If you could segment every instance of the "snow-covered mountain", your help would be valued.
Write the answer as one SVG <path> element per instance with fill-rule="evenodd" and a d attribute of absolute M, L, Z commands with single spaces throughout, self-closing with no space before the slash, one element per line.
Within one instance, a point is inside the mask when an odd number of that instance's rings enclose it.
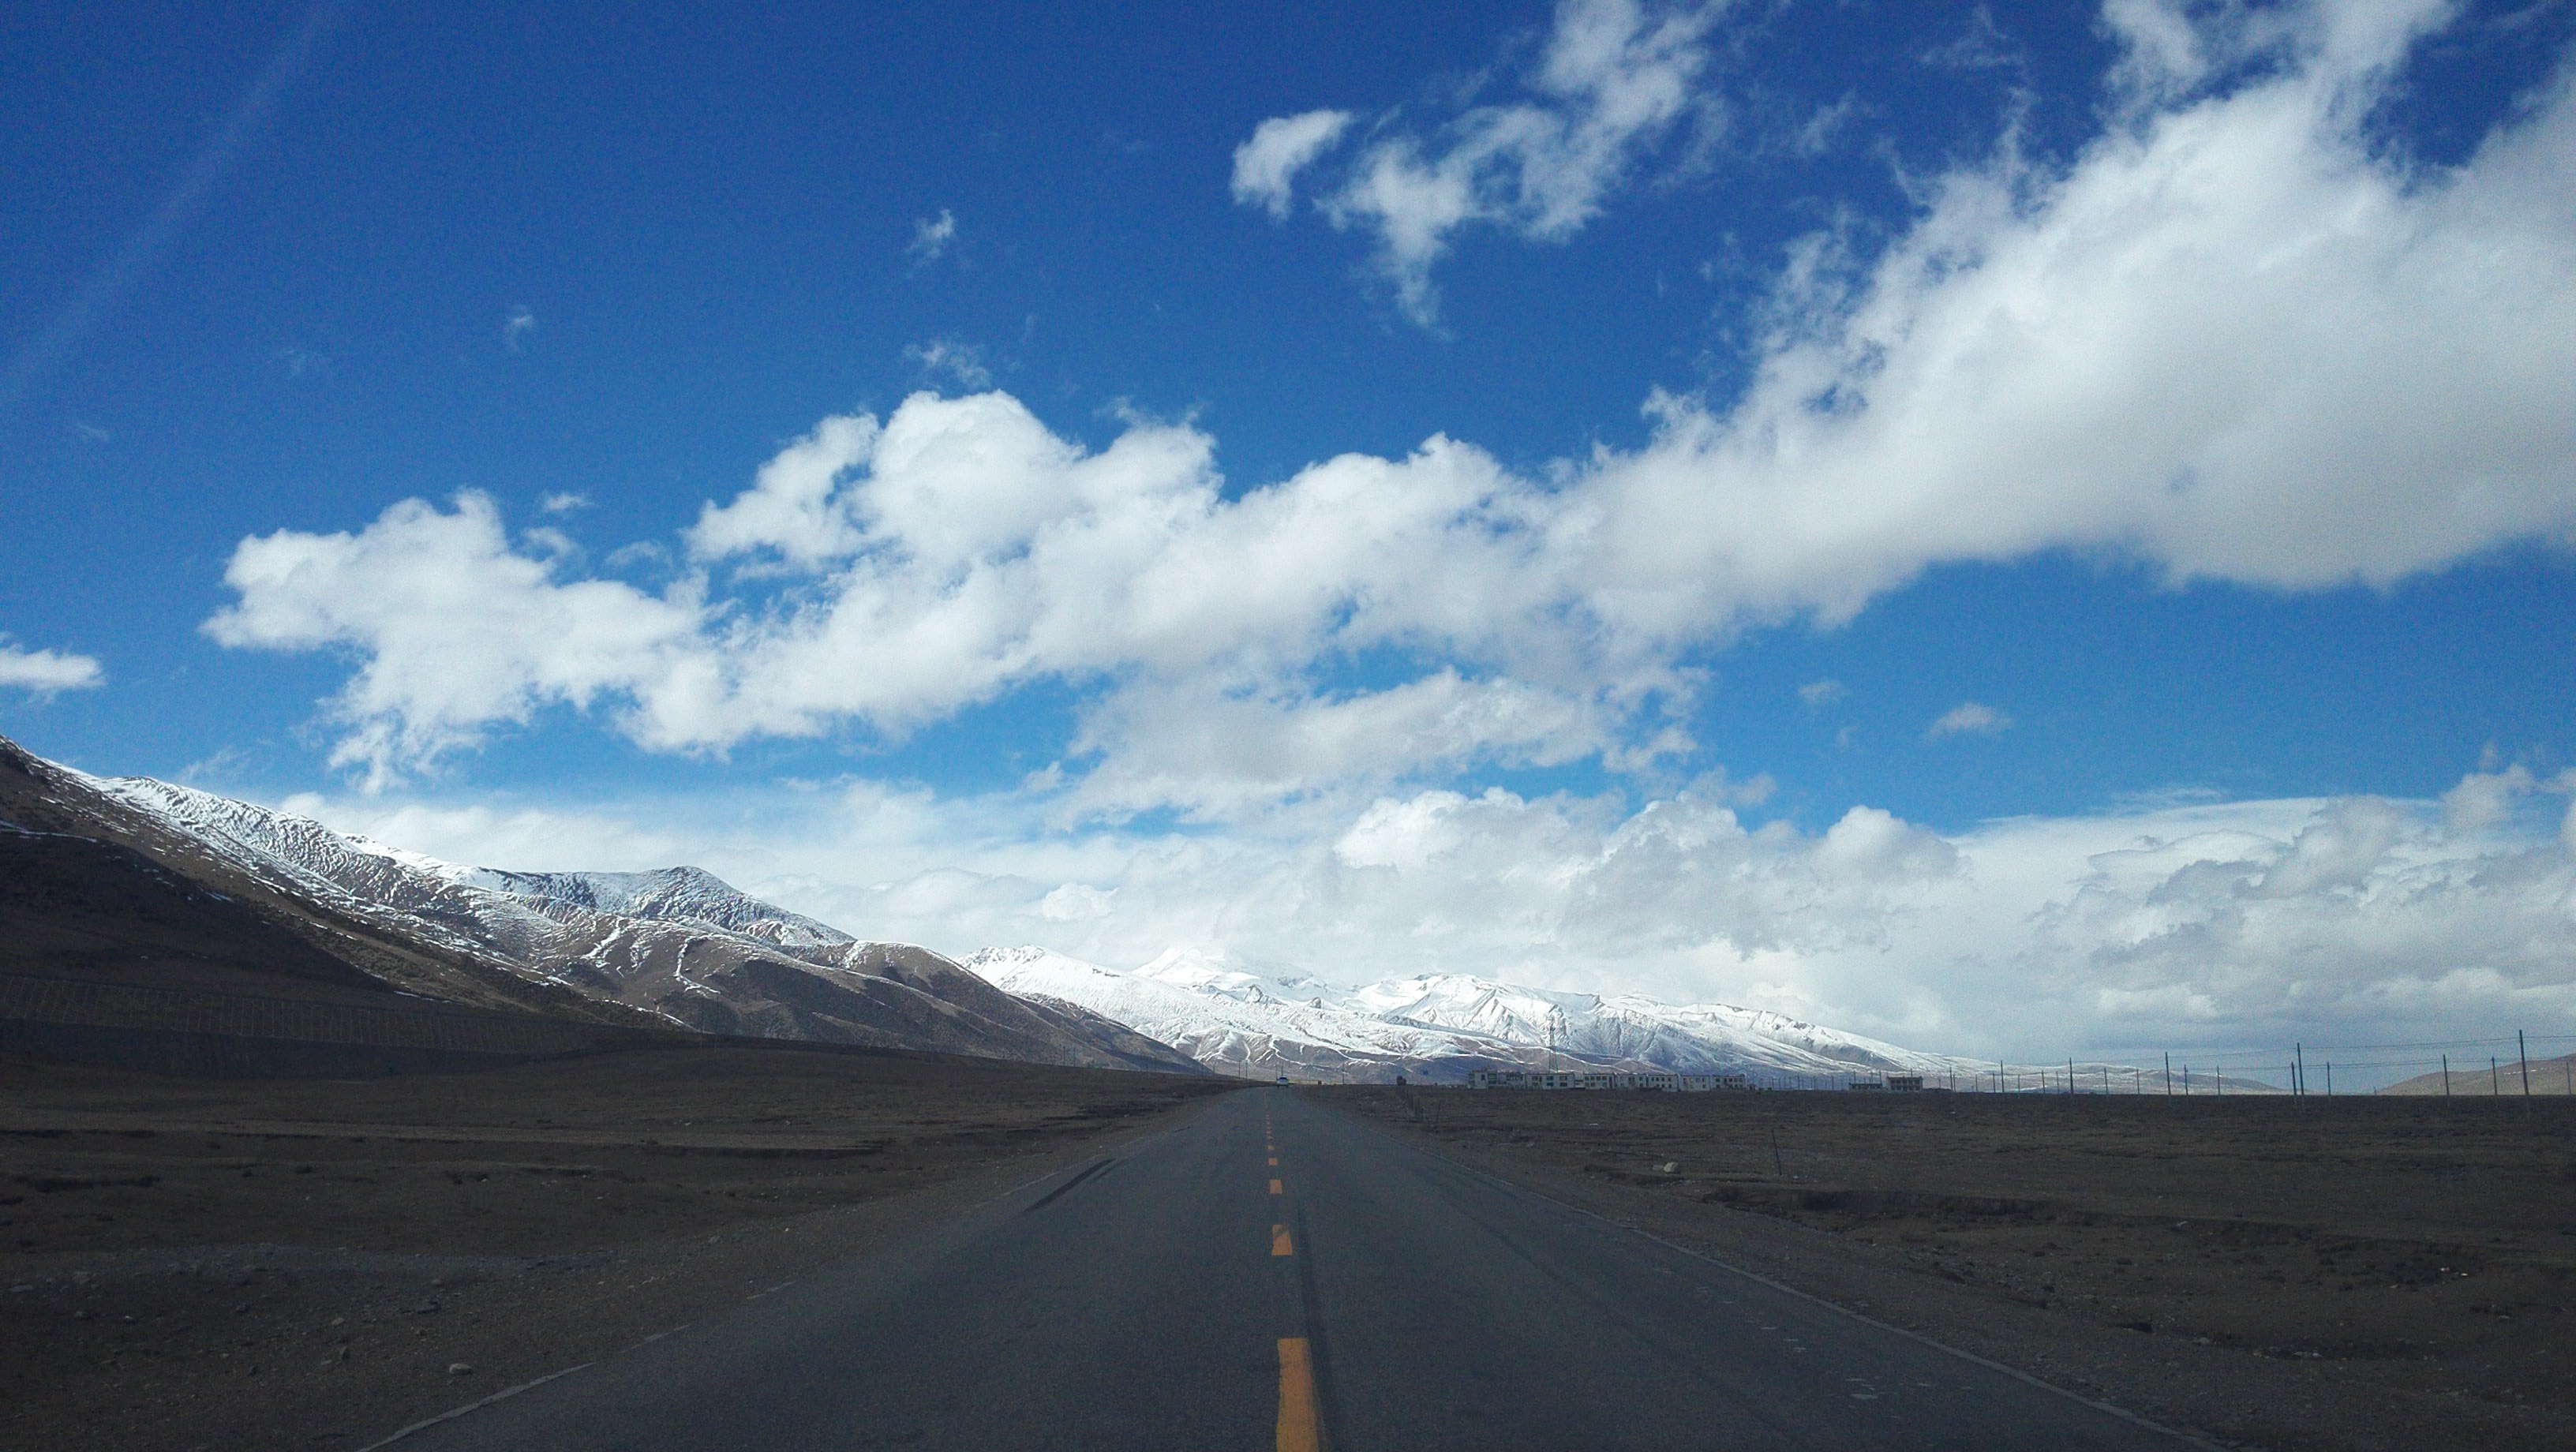
<path fill-rule="evenodd" d="M 1428 1082 L 1459 1082 L 1476 1068 L 1546 1065 L 1748 1073 L 1758 1082 L 1814 1083 L 1885 1071 L 1973 1077 L 1983 1069 L 1974 1062 L 1920 1052 L 1760 1010 L 1713 1004 L 1672 1005 L 1640 995 L 1603 996 L 1532 989 L 1459 974 L 1426 975 L 1342 989 L 1301 973 L 1235 963 L 1224 956 L 1176 949 L 1135 970 L 1116 970 L 1033 947 L 984 950 L 964 960 L 965 966 L 1011 992 L 1074 1003 L 1180 1049 L 1220 1072 L 1257 1078 L 1277 1075 L 1347 1082 L 1385 1082 L 1399 1073 Z"/>
<path fill-rule="evenodd" d="M 218 962 L 202 952 L 182 970 L 209 984 L 273 958 L 280 931 L 321 953 L 307 980 L 347 967 L 359 982 L 461 1003 L 626 1024 L 656 1023 L 711 1032 L 941 1050 L 1046 1062 L 1362 1082 L 1408 1077 L 1454 1083 L 1480 1067 L 1564 1065 L 1749 1073 L 1759 1082 L 1819 1084 L 1886 1070 L 1976 1080 L 1986 1066 L 1912 1050 L 1756 1009 L 1533 989 L 1462 974 L 1425 975 L 1344 988 L 1293 969 L 1178 948 L 1134 970 L 1112 969 L 1033 947 L 984 949 L 961 964 L 920 946 L 869 941 L 752 897 L 695 867 L 638 873 L 526 872 L 452 864 L 344 834 L 302 817 L 146 778 L 97 778 L 40 760 L 0 740 L 0 824 L 31 829 L 13 851 L 44 854 L 56 833 L 138 853 L 238 919 L 236 936 L 273 945 Z M 84 948 L 88 972 L 115 956 Z"/>
<path fill-rule="evenodd" d="M 146 778 L 98 778 L 44 761 L 0 740 L 0 820 L 32 830 L 22 851 L 87 840 L 138 853 L 185 882 L 302 941 L 380 987 L 471 1005 L 627 1024 L 659 1024 L 709 1032 L 936 1050 L 1076 1065 L 1198 1071 L 1194 1060 L 1072 1005 L 1023 1001 L 932 951 L 910 945 L 869 942 L 758 900 L 693 867 L 638 874 L 529 874 L 455 865 L 337 833 L 310 819 Z M 94 974 L 117 953 L 94 951 L 29 967 Z M 199 982 L 246 971 L 237 963 L 185 967 Z"/>

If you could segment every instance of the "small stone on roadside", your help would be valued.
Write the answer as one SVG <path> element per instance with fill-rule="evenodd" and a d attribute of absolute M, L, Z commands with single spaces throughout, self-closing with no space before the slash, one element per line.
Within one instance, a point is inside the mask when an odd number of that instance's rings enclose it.
<path fill-rule="evenodd" d="M 471 1374 L 475 1369 L 472 1365 L 462 1362 L 450 1363 L 446 1372 L 451 1376 L 463 1376 Z"/>

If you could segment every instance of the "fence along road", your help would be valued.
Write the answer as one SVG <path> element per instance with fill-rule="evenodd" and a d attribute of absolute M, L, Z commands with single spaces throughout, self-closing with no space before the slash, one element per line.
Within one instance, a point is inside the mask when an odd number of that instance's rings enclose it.
<path fill-rule="evenodd" d="M 730 1312 L 400 1437 L 398 1448 L 626 1452 L 856 1448 L 1378 1449 L 1617 1448 L 1866 1449 L 2163 1449 L 2201 1445 L 1506 1186 L 1277 1089 L 1227 1095 L 1192 1122 L 1011 1194 L 948 1226 L 750 1300 Z"/>

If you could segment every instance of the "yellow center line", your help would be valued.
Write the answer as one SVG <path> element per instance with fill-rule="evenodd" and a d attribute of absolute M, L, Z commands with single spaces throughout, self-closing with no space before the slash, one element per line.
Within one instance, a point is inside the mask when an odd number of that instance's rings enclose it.
<path fill-rule="evenodd" d="M 1304 1338 L 1283 1338 L 1278 1341 L 1280 1365 L 1280 1396 L 1276 1435 L 1276 1452 L 1320 1452 L 1319 1423 L 1315 1401 L 1309 1342 Z"/>
<path fill-rule="evenodd" d="M 1274 1257 L 1284 1257 L 1294 1255 L 1288 1228 L 1284 1225 L 1273 1224 L 1272 1231 L 1271 1252 Z"/>
<path fill-rule="evenodd" d="M 1282 1180 L 1273 1177 L 1269 1182 L 1269 1192 L 1273 1195 L 1279 1195 L 1283 1193 Z"/>

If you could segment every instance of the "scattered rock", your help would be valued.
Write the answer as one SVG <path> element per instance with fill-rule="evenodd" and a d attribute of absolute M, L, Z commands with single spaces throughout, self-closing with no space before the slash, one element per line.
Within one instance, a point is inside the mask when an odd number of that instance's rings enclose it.
<path fill-rule="evenodd" d="M 463 1362 L 453 1362 L 447 1368 L 447 1374 L 453 1377 L 469 1376 L 475 1369 L 471 1364 Z"/>

